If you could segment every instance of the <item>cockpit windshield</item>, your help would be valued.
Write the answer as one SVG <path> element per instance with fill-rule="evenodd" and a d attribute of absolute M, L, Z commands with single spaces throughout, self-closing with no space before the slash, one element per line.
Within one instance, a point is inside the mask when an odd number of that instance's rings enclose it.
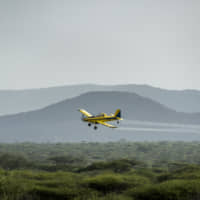
<path fill-rule="evenodd" d="M 104 117 L 106 115 L 103 113 L 99 113 L 101 114 L 96 115 L 96 117 Z"/>

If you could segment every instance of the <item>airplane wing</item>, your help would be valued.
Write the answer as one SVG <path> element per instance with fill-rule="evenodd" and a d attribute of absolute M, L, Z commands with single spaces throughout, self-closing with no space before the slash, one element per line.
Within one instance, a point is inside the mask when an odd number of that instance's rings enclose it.
<path fill-rule="evenodd" d="M 88 117 L 89 117 L 93 116 L 85 110 L 83 109 L 79 109 L 79 111 L 83 114 Z"/>
<path fill-rule="evenodd" d="M 117 127 L 112 125 L 105 122 L 103 122 L 99 120 L 99 121 L 96 122 L 99 124 L 101 124 L 107 127 L 112 128 L 117 128 Z"/>

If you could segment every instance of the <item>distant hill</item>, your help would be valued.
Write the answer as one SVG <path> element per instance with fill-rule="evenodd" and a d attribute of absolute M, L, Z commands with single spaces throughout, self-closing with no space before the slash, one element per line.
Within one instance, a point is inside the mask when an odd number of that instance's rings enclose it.
<path fill-rule="evenodd" d="M 42 108 L 51 104 L 65 100 L 79 95 L 87 92 L 96 91 L 117 91 L 132 92 L 159 102 L 164 105 L 168 107 L 177 111 L 184 112 L 200 112 L 200 91 L 194 90 L 185 90 L 181 91 L 171 90 L 167 90 L 153 87 L 146 85 L 137 85 L 133 84 L 127 85 L 122 85 L 108 86 L 100 85 L 87 84 L 83 85 L 76 85 L 59 87 L 45 88 L 41 89 L 23 90 L 10 90 L 0 91 L 0 115 L 4 115 L 28 111 L 37 109 Z"/>
<path fill-rule="evenodd" d="M 200 113 L 192 114 L 180 113 L 166 107 L 150 99 L 142 97 L 134 93 L 120 92 L 90 92 L 55 104 L 36 111 L 34 111 L 1 117 L 0 118 L 0 142 L 20 142 L 24 141 L 45 142 L 54 142 L 71 141 L 75 142 L 86 141 L 113 141 L 121 139 L 134 140 L 152 140 L 153 136 L 157 140 L 177 139 L 177 134 L 158 134 L 151 131 L 147 134 L 120 130 L 114 130 L 101 126 L 99 128 L 96 132 L 91 128 L 87 127 L 87 124 L 82 122 L 80 119 L 81 115 L 76 109 L 81 108 L 87 109 L 90 112 L 96 113 L 103 112 L 112 113 L 119 107 L 122 111 L 123 119 L 131 120 L 147 121 L 186 124 L 200 124 Z M 189 132 L 178 136 L 178 140 L 196 139 L 200 139 L 200 135 L 192 136 Z"/>
<path fill-rule="evenodd" d="M 137 93 L 137 94 L 151 99 L 161 103 L 162 104 L 174 110 L 181 112 L 186 112 L 191 113 L 200 112 L 200 91 L 198 90 L 168 90 L 160 88 L 158 88 L 146 85 L 139 85 L 132 84 L 128 85 L 124 85 L 114 86 L 114 90 L 117 91 L 122 91 L 133 92 Z"/>
<path fill-rule="evenodd" d="M 72 86 L 55 87 L 47 88 L 36 89 L 18 90 L 0 90 L 0 115 L 12 114 L 16 113 L 29 111 L 38 109 L 63 100 L 74 97 L 86 92 L 96 90 L 96 86 L 94 85 L 74 85 Z"/>

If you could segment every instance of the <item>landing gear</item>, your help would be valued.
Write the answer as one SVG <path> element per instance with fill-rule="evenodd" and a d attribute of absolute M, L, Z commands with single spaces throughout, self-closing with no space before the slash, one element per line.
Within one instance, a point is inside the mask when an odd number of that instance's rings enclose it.
<path fill-rule="evenodd" d="M 99 127 L 96 126 L 94 126 L 94 130 L 95 130 Z"/>
<path fill-rule="evenodd" d="M 91 125 L 91 123 L 88 123 L 89 128 Z"/>
<path fill-rule="evenodd" d="M 119 121 L 117 121 L 117 124 L 119 124 Z"/>

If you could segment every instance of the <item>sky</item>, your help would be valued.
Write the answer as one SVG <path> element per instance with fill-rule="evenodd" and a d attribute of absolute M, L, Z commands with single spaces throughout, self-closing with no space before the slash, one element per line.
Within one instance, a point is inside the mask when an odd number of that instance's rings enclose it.
<path fill-rule="evenodd" d="M 200 89 L 200 27 L 199 23 L 200 19 L 200 1 L 196 0 L 170 0 L 166 1 L 158 0 L 49 0 L 0 0 L 0 89 L 19 89 L 48 87 L 61 85 L 89 83 L 102 84 L 147 84 L 162 88 L 173 89 Z"/>

